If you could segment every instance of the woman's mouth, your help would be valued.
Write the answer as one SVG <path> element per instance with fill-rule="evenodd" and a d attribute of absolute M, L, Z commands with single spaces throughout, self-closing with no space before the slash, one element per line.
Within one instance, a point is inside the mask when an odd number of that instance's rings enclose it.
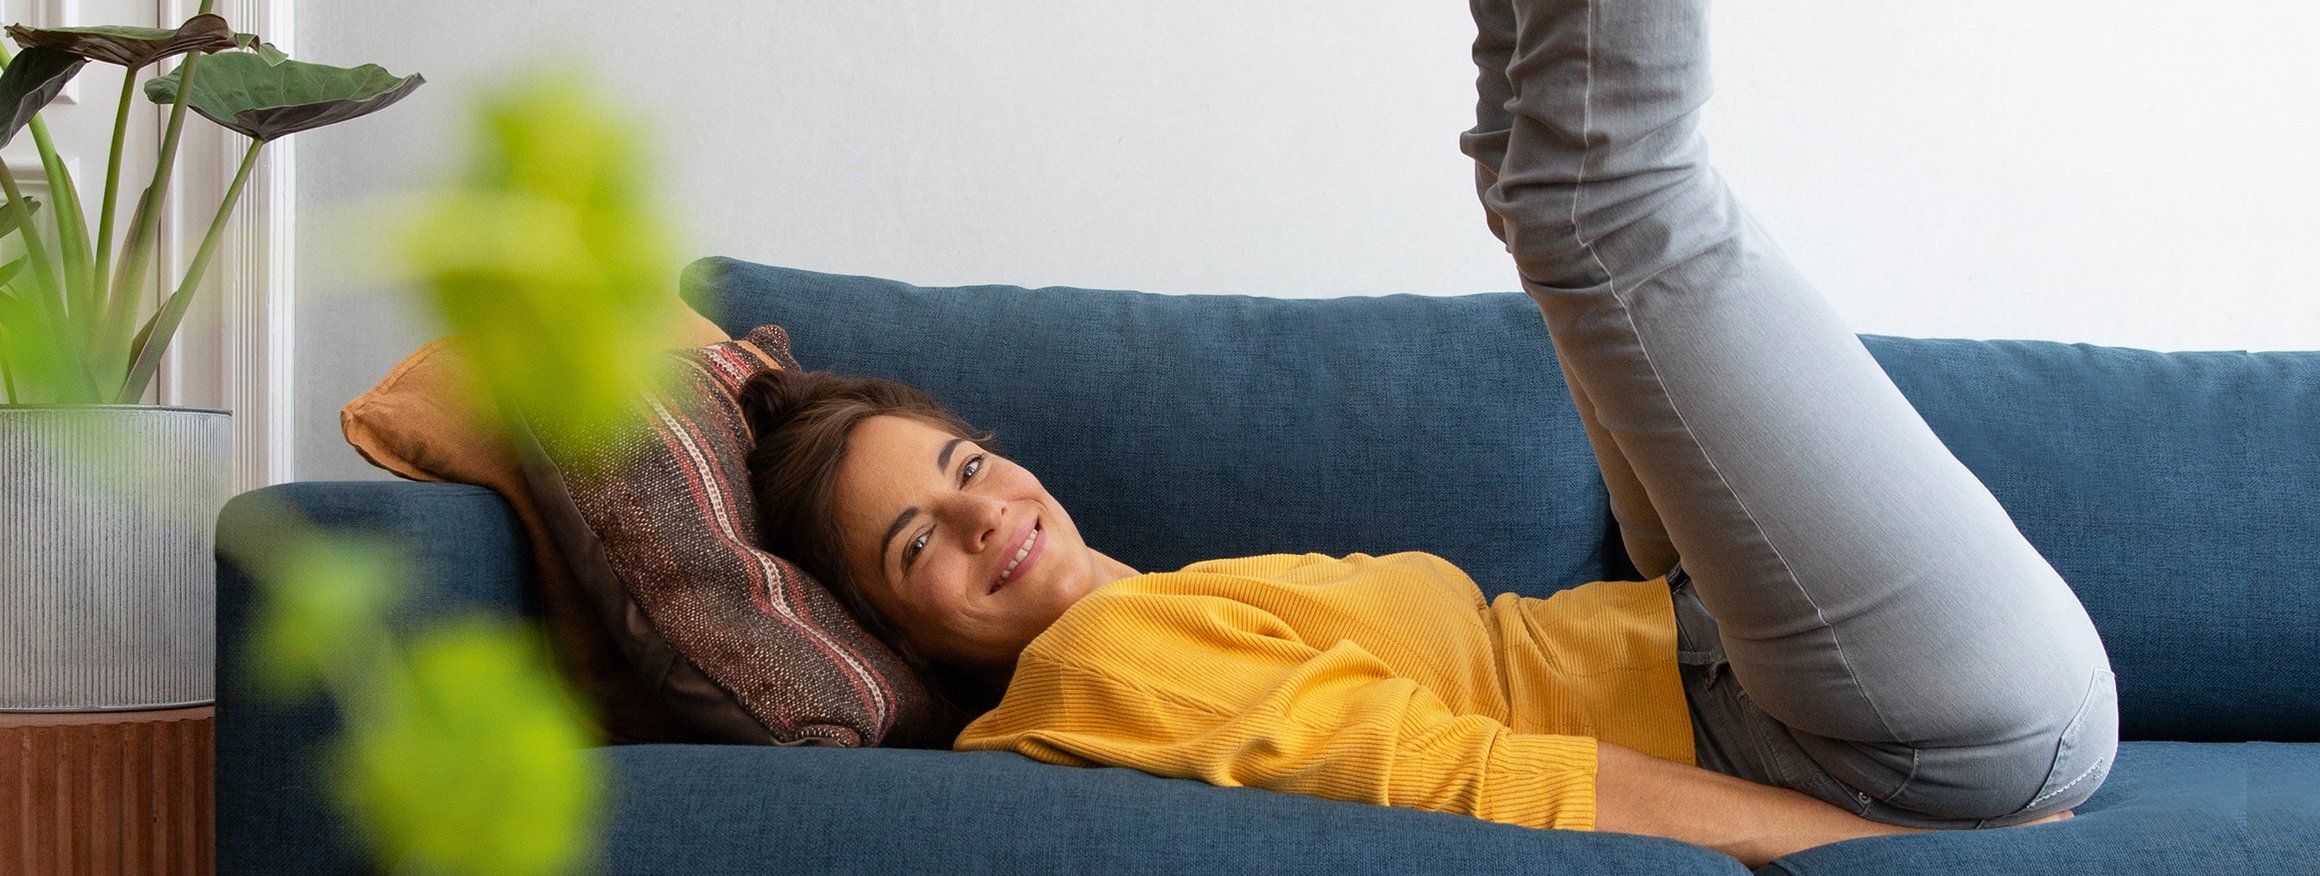
<path fill-rule="evenodd" d="M 1040 526 L 1035 521 L 1021 541 L 994 583 L 990 592 L 995 592 L 1009 583 L 1017 577 L 1028 572 L 1043 551 Z"/>

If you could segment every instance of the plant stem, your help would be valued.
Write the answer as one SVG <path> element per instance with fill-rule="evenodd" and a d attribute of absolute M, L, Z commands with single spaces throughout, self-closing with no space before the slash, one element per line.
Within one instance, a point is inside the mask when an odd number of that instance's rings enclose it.
<path fill-rule="evenodd" d="M 151 184 L 141 212 L 132 225 L 134 237 L 124 244 L 124 270 L 115 277 L 111 294 L 116 299 L 137 295 L 152 257 L 153 239 L 157 232 L 162 205 L 166 198 L 196 70 L 203 55 L 197 52 L 187 55 L 181 69 L 180 80 Z"/>
<path fill-rule="evenodd" d="M 158 366 L 161 355 L 167 347 L 190 304 L 191 297 L 200 284 L 219 241 L 266 141 L 253 139 L 198 249 L 186 275 L 176 290 L 165 302 L 139 344 L 134 362 L 119 396 L 119 403 L 132 404 L 141 396 Z"/>
<path fill-rule="evenodd" d="M 110 287 L 112 248 L 119 178 L 128 119 L 140 67 L 126 71 L 115 120 L 113 137 L 109 152 L 91 289 L 105 299 L 105 311 L 99 326 L 111 324 L 114 310 L 125 304 L 114 296 L 105 293 Z"/>
<path fill-rule="evenodd" d="M 37 113 L 29 124 L 55 203 L 53 213 L 58 229 L 60 255 L 67 284 L 67 300 L 73 306 L 73 318 L 82 320 L 84 312 L 95 312 L 104 294 L 88 286 L 90 253 L 85 214 L 76 185 L 50 137 L 43 119 Z M 90 317 L 91 334 L 98 324 Z"/>
<path fill-rule="evenodd" d="M 74 281 L 85 281 L 88 255 L 85 222 L 81 215 L 77 189 L 54 148 L 43 118 L 36 112 L 29 122 L 47 182 L 52 192 L 52 214 L 57 217 L 62 264 L 68 282 L 59 294 L 58 302 L 65 310 L 55 315 L 61 320 L 80 316 L 84 310 L 93 309 L 100 294 Z M 0 70 L 4 70 L 16 57 L 0 41 Z M 75 290 L 79 290 L 83 300 L 75 300 Z M 20 197 L 11 190 L 10 198 Z"/>
<path fill-rule="evenodd" d="M 53 307 L 61 303 L 50 297 L 61 294 L 61 288 L 56 282 L 56 269 L 47 259 L 48 252 L 32 214 L 13 175 L 0 171 L 0 193 L 4 193 L 8 199 L 8 208 L 13 209 L 17 214 L 28 252 L 26 257 L 41 288 L 34 290 L 37 294 L 30 296 L 35 303 Z"/>
<path fill-rule="evenodd" d="M 36 111 L 29 124 L 52 196 L 52 214 L 56 217 L 60 243 L 60 256 L 67 281 L 61 300 L 67 309 L 65 316 L 79 316 L 81 311 L 93 308 L 100 294 L 85 287 L 88 254 L 85 223 L 76 188 L 53 145 L 42 116 Z M 0 69 L 16 57 L 0 42 Z M 73 300 L 77 291 L 82 300 Z"/>

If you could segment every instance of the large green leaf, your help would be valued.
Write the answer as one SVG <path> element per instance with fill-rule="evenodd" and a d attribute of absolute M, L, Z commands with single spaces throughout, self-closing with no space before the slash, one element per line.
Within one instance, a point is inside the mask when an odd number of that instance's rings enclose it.
<path fill-rule="evenodd" d="M 240 48 L 257 53 L 268 65 L 278 65 L 287 60 L 288 56 L 271 43 L 263 41 L 258 35 L 237 32 L 234 36 L 235 44 Z"/>
<path fill-rule="evenodd" d="M 84 58 L 62 50 L 34 47 L 26 49 L 8 64 L 5 72 L 0 74 L 0 145 L 4 145 L 44 107 L 57 96 L 86 62 Z"/>
<path fill-rule="evenodd" d="M 425 81 L 418 74 L 398 78 L 376 64 L 347 68 L 285 60 L 275 65 L 252 53 L 236 52 L 213 55 L 201 64 L 188 100 L 194 110 L 220 125 L 262 141 L 370 114 L 399 100 Z M 145 83 L 145 94 L 158 104 L 175 101 L 183 67 Z"/>
<path fill-rule="evenodd" d="M 200 14 L 175 29 L 108 26 L 35 29 L 17 25 L 8 26 L 6 33 L 20 45 L 60 50 L 84 58 L 136 69 L 167 57 L 194 51 L 211 52 L 234 48 L 237 44 L 236 35 L 223 17 L 213 14 Z"/>

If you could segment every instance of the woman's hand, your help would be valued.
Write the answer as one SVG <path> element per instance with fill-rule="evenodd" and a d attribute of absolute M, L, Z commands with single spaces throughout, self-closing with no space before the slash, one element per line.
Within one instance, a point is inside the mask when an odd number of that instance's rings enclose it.
<path fill-rule="evenodd" d="M 2053 823 L 2070 819 L 2075 816 L 2072 810 L 2065 810 L 2048 816 L 2014 825 L 2008 825 L 2008 827 L 2022 827 Z"/>

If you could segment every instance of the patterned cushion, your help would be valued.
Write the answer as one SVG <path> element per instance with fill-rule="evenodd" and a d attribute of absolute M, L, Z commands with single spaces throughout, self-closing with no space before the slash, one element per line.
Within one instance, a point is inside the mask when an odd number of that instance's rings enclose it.
<path fill-rule="evenodd" d="M 447 336 L 425 345 L 398 364 L 378 385 L 341 408 L 341 425 L 346 440 L 369 462 L 401 477 L 422 481 L 443 481 L 486 486 L 506 500 L 523 526 L 532 550 L 536 606 L 562 674 L 573 683 L 601 733 L 614 743 L 693 741 L 697 737 L 645 688 L 601 621 L 590 597 L 575 584 L 533 499 L 499 410 L 491 404 L 474 361 Z M 686 310 L 666 342 L 669 348 L 691 348 L 727 340 L 726 332 Z"/>
<path fill-rule="evenodd" d="M 639 404 L 637 418 L 598 432 L 554 438 L 533 429 L 516 430 L 529 484 L 565 558 L 644 680 L 680 717 L 719 742 L 854 746 L 948 744 L 948 716 L 939 716 L 925 688 L 894 654 L 860 627 L 825 588 L 788 562 L 756 548 L 758 520 L 748 488 L 745 455 L 752 441 L 733 394 L 749 376 L 765 368 L 797 368 L 782 328 L 764 325 L 735 340 L 677 353 L 679 379 Z"/>

